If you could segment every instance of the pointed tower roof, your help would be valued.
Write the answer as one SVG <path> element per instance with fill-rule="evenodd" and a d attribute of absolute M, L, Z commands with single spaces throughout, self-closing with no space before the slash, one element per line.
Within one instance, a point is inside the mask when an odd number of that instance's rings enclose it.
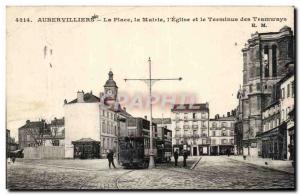
<path fill-rule="evenodd" d="M 113 79 L 113 72 L 110 70 L 108 74 L 109 78 L 106 82 L 104 86 L 105 87 L 117 87 L 116 83 Z"/>

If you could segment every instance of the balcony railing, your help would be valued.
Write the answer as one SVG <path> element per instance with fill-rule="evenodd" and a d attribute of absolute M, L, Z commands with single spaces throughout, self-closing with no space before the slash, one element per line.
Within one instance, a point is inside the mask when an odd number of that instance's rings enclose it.
<path fill-rule="evenodd" d="M 183 128 L 186 129 L 190 129 L 190 126 L 188 125 L 184 125 Z"/>
<path fill-rule="evenodd" d="M 194 129 L 198 129 L 198 125 L 192 125 L 193 130 Z"/>

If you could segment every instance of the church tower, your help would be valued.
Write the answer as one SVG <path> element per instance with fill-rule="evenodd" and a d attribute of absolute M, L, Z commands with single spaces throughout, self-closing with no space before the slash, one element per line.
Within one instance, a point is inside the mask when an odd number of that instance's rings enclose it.
<path fill-rule="evenodd" d="M 104 86 L 104 92 L 107 97 L 111 97 L 113 101 L 114 100 L 117 100 L 118 88 L 118 86 L 117 86 L 115 81 L 113 79 L 113 72 L 111 71 L 109 71 L 108 75 L 109 77 Z"/>

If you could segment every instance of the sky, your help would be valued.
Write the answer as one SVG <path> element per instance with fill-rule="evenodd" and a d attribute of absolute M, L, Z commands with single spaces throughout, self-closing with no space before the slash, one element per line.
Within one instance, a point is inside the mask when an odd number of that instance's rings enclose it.
<path fill-rule="evenodd" d="M 161 81 L 153 84 L 153 93 L 160 97 L 172 95 L 179 97 L 183 95 L 191 95 L 196 98 L 197 103 L 209 102 L 210 114 L 212 118 L 216 114 L 223 114 L 237 107 L 236 93 L 242 83 L 242 49 L 253 32 L 274 32 L 286 25 L 294 28 L 293 7 L 64 7 L 8 7 L 7 12 L 6 57 L 6 106 L 7 128 L 11 130 L 11 135 L 17 138 L 17 129 L 24 124 L 26 120 L 51 119 L 64 116 L 63 103 L 65 98 L 69 101 L 75 99 L 79 89 L 99 96 L 108 77 L 109 70 L 113 71 L 115 80 L 119 88 L 120 93 L 129 95 L 130 99 L 138 97 L 147 97 L 148 89 L 146 84 L 138 81 L 124 82 L 124 78 L 148 78 L 148 57 L 152 59 L 152 78 L 175 78 L 182 77 L 183 81 Z M 90 17 L 95 14 L 102 18 L 157 18 L 178 17 L 176 18 L 214 17 L 218 18 L 223 17 L 261 17 L 265 18 L 274 17 L 288 19 L 281 22 L 266 22 L 267 27 L 251 28 L 251 22 L 240 21 L 236 22 L 146 22 L 137 23 L 117 22 L 106 23 L 102 22 L 88 23 L 40 23 L 36 22 L 39 17 Z M 130 101 L 125 104 L 128 112 L 135 116 L 149 115 L 148 109 L 135 107 Z M 153 117 L 170 117 L 170 109 L 157 104 L 153 108 Z M 16 22 L 16 18 L 28 18 L 33 22 Z"/>

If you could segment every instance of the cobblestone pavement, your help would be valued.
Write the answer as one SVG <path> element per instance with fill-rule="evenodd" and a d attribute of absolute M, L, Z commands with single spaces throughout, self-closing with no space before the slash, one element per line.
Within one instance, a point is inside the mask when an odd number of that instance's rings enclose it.
<path fill-rule="evenodd" d="M 7 188 L 12 189 L 92 189 L 106 190 L 127 189 L 221 189 L 290 189 L 294 188 L 294 175 L 236 161 L 220 156 L 203 156 L 195 168 L 191 171 L 190 167 L 200 158 L 188 158 L 188 168 L 183 168 L 181 161 L 179 167 L 175 167 L 173 163 L 160 165 L 151 170 L 145 169 L 134 170 L 118 168 L 116 169 L 108 169 L 106 160 L 70 160 L 26 161 L 19 161 L 14 164 L 7 165 Z"/>

